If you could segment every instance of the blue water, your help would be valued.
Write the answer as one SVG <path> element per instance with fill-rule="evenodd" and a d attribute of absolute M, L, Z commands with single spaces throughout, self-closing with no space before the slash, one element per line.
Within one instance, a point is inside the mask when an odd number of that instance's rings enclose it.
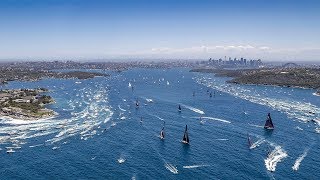
<path fill-rule="evenodd" d="M 63 79 L 47 79 L 36 82 L 11 82 L 3 88 L 26 88 L 45 87 L 51 90 L 49 93 L 57 102 L 47 107 L 56 111 L 58 115 L 52 119 L 25 122 L 4 118 L 0 121 L 1 179 L 231 179 L 320 179 L 320 160 L 319 135 L 316 129 L 320 126 L 310 121 L 320 118 L 320 97 L 313 96 L 314 90 L 265 86 L 230 85 L 225 83 L 226 78 L 215 77 L 211 74 L 190 73 L 187 69 L 135 69 L 119 73 L 111 73 L 111 77 L 98 77 L 89 80 Z M 274 121 L 275 129 L 271 132 L 263 129 L 264 122 L 269 111 Z M 188 125 L 190 145 L 185 145 L 181 143 L 185 125 Z M 165 140 L 161 141 L 158 136 L 165 120 Z M 251 137 L 255 147 L 248 149 L 247 134 Z M 11 147 L 16 152 L 9 154 L 5 152 Z M 178 113 L 178 104 L 182 104 L 182 112 Z M 295 162 L 302 155 L 300 166 Z M 140 105 L 138 109 L 134 106 L 137 99 Z M 202 125 L 199 120 L 200 115 L 204 121 Z M 209 95 L 210 91 L 214 94 L 210 99 Z M 134 89 L 128 87 L 130 82 Z M 151 98 L 153 102 L 146 101 Z M 296 169 L 291 168 L 296 164 Z"/>

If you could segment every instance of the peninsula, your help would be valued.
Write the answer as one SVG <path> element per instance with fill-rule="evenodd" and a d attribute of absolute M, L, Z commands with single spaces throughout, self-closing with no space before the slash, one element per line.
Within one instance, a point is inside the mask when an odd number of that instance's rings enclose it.
<path fill-rule="evenodd" d="M 109 76 L 108 74 L 93 72 L 78 71 L 62 72 L 51 71 L 40 69 L 40 70 L 21 68 L 23 69 L 16 69 L 18 68 L 13 69 L 9 68 L 3 68 L 1 69 L 0 70 L 0 84 L 5 84 L 9 81 L 36 81 L 40 80 L 44 78 L 54 78 L 69 79 L 73 78 L 80 79 L 86 79 L 93 78 L 96 76 Z"/>
<path fill-rule="evenodd" d="M 250 69 L 238 69 L 234 70 L 224 69 L 192 69 L 191 72 L 213 73 L 217 76 L 228 77 L 232 77 L 233 79 L 227 81 L 228 83 L 245 84 L 271 85 L 290 87 L 298 87 L 305 88 L 320 89 L 320 68 L 313 68 L 299 67 L 297 68 L 272 68 Z"/>
<path fill-rule="evenodd" d="M 47 104 L 55 102 L 51 97 L 43 94 L 49 90 L 42 88 L 38 88 L 36 89 L 24 89 L 4 90 L 0 90 L 0 115 L 10 117 L 15 119 L 30 120 L 34 120 L 42 118 L 52 117 L 55 113 L 55 112 L 44 107 Z"/>

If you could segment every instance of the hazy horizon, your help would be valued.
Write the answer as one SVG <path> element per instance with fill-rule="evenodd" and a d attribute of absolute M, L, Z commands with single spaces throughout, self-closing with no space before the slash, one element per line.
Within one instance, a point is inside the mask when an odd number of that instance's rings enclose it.
<path fill-rule="evenodd" d="M 302 1 L 286 0 L 280 1 L 272 0 L 268 1 L 256 0 L 211 0 L 184 0 L 164 0 L 160 1 L 152 0 L 135 0 L 104 1 L 96 0 L 89 1 L 81 0 L 22 0 L 18 1 L 2 0 L 0 4 L 0 19 L 2 23 L 0 30 L 0 61 L 43 60 L 70 60 L 87 61 L 92 59 L 99 60 L 115 60 L 124 61 L 133 59 L 138 60 L 166 60 L 170 59 L 175 60 L 206 60 L 210 58 L 218 59 L 226 56 L 234 58 L 261 59 L 265 62 L 276 61 L 307 62 L 318 61 L 320 56 L 320 25 L 317 21 L 320 17 L 320 1 L 312 0 Z"/>

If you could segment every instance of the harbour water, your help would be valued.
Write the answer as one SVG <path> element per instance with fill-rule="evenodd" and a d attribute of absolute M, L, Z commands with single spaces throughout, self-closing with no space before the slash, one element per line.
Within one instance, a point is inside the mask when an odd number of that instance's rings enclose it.
<path fill-rule="evenodd" d="M 189 73 L 189 69 L 177 68 L 179 69 L 135 69 L 117 73 L 111 72 L 111 77 L 99 77 L 85 80 L 67 79 L 46 79 L 36 82 L 12 82 L 0 88 L 28 88 L 45 87 L 52 91 L 48 92 L 57 102 L 47 107 L 59 113 L 55 118 L 35 121 L 25 121 L 0 118 L 0 133 L 1 179 L 231 179 L 320 179 L 320 162 L 319 133 L 320 123 L 312 121 L 320 118 L 320 98 L 313 95 L 314 90 L 306 89 L 250 85 L 238 85 L 225 83 L 226 78 L 216 77 L 212 74 Z M 269 111 L 275 127 L 274 131 L 266 131 L 263 127 Z M 188 125 L 190 145 L 181 143 L 185 125 Z M 165 139 L 160 141 L 159 134 L 165 120 Z M 248 148 L 247 133 L 251 138 L 254 144 Z M 182 105 L 182 112 L 178 112 L 178 104 Z M 15 151 L 8 154 L 7 150 Z M 136 101 L 140 103 L 136 108 Z M 204 122 L 200 124 L 200 117 Z"/>

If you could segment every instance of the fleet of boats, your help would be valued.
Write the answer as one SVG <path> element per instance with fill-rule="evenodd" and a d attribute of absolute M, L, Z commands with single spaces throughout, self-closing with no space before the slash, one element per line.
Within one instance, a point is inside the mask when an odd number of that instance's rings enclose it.
<path fill-rule="evenodd" d="M 266 123 L 265 121 L 264 129 L 269 130 L 273 130 L 274 128 L 274 127 L 270 113 L 268 113 L 267 116 Z M 189 138 L 187 125 L 186 125 L 183 137 L 181 142 L 184 144 L 189 144 L 190 141 Z M 164 124 L 160 132 L 160 134 L 159 136 L 161 140 L 164 140 L 165 138 L 165 131 L 164 133 L 165 121 Z M 248 133 L 247 135 L 248 146 L 251 150 L 253 143 Z M 203 120 L 201 116 L 199 117 L 200 123 L 200 124 L 204 124 L 205 121 Z M 181 112 L 182 110 L 180 103 L 178 106 L 178 112 Z M 137 109 L 139 107 L 139 103 L 137 99 L 135 104 Z M 209 95 L 211 97 L 212 97 L 212 93 L 211 91 Z M 142 118 L 141 116 L 140 123 L 142 123 Z M 193 97 L 195 94 L 195 92 L 193 92 Z M 209 91 L 207 91 L 208 92 L 209 94 Z M 215 95 L 215 92 L 214 93 Z"/>

